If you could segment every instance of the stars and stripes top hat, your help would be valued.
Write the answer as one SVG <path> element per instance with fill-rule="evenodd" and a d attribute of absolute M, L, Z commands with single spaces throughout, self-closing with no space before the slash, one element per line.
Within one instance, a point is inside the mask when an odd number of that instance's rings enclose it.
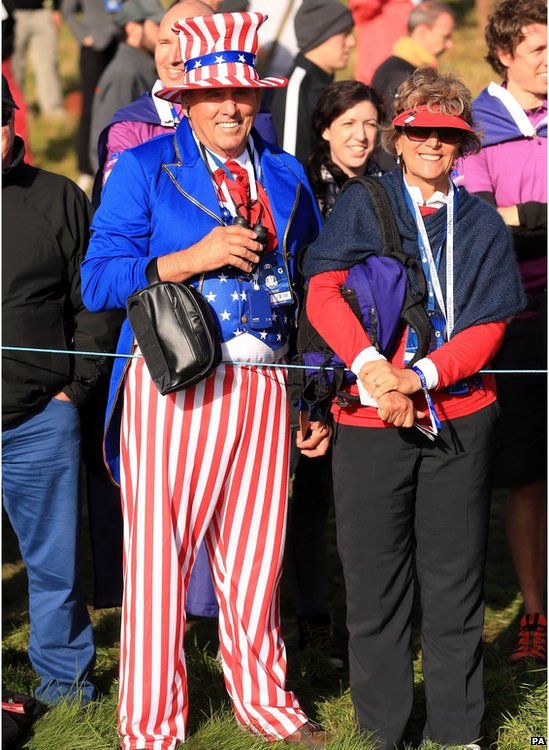
<path fill-rule="evenodd" d="M 235 12 L 185 18 L 176 22 L 173 27 L 173 31 L 179 34 L 184 70 L 183 82 L 179 87 L 166 88 L 156 93 L 157 97 L 173 102 L 179 102 L 181 93 L 186 90 L 205 88 L 243 87 L 276 88 L 287 85 L 287 78 L 274 77 L 260 78 L 255 67 L 255 62 L 258 43 L 258 29 L 268 17 L 264 14 L 253 12 Z"/>

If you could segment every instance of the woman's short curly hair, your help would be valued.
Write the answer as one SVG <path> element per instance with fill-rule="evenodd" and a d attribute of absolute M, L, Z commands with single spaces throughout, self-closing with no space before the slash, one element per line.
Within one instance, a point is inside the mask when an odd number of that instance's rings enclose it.
<path fill-rule="evenodd" d="M 513 55 L 517 46 L 524 40 L 523 28 L 535 24 L 547 25 L 547 6 L 545 0 L 503 0 L 489 17 L 485 31 L 485 35 L 488 51 L 485 59 L 497 73 L 503 77 L 506 77 L 506 67 L 499 61 L 498 50 Z"/>
<path fill-rule="evenodd" d="M 464 119 L 469 125 L 473 126 L 472 94 L 458 76 L 451 72 L 440 73 L 431 67 L 425 66 L 417 69 L 401 84 L 396 93 L 392 104 L 391 115 L 391 120 L 405 110 L 422 105 L 436 106 L 442 113 L 457 115 Z M 402 132 L 400 128 L 389 125 L 382 129 L 381 142 L 384 149 L 396 157 L 396 143 Z M 464 131 L 463 139 L 460 145 L 460 156 L 478 152 L 481 147 L 481 142 L 479 137 L 476 133 Z"/>

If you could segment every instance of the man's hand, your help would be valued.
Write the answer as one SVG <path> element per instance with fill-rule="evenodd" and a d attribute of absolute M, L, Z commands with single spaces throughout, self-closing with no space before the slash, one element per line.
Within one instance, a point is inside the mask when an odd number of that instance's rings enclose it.
<path fill-rule="evenodd" d="M 59 392 L 53 397 L 57 400 L 67 402 L 71 402 L 71 399 L 62 391 Z"/>
<path fill-rule="evenodd" d="M 517 205 L 513 205 L 506 207 L 498 207 L 498 212 L 508 226 L 520 226 L 520 223 Z"/>
<path fill-rule="evenodd" d="M 296 439 L 296 444 L 303 455 L 312 458 L 319 457 L 325 455 L 329 447 L 331 437 L 333 432 L 332 427 L 325 424 L 319 421 L 310 422 L 306 414 L 303 411 L 300 415 L 300 428 L 297 432 Z"/>
<path fill-rule="evenodd" d="M 364 364 L 359 373 L 359 378 L 362 383 L 370 395 L 378 402 L 381 396 L 392 391 L 397 391 L 403 394 L 408 395 L 421 390 L 421 382 L 417 374 L 409 368 L 400 368 L 396 367 L 384 360 L 375 360 Z"/>
<path fill-rule="evenodd" d="M 82 46 L 87 47 L 93 47 L 94 43 L 94 37 L 90 35 L 85 36 L 82 41 Z"/>
<path fill-rule="evenodd" d="M 378 407 L 378 416 L 385 422 L 392 424 L 396 427 L 412 427 L 415 420 L 425 417 L 425 413 L 415 409 L 413 403 L 410 398 L 396 391 L 392 391 L 383 395 L 377 399 Z"/>
<path fill-rule="evenodd" d="M 252 230 L 236 225 L 217 227 L 212 230 L 201 240 L 187 249 L 159 257 L 157 263 L 158 273 L 160 280 L 179 282 L 202 273 L 213 271 L 228 265 L 238 268 L 247 273 L 251 272 L 254 265 L 258 263 L 263 246 L 256 239 L 256 235 Z"/>
<path fill-rule="evenodd" d="M 60 11 L 56 10 L 52 10 L 51 14 L 54 25 L 58 32 L 61 28 L 63 21 Z"/>

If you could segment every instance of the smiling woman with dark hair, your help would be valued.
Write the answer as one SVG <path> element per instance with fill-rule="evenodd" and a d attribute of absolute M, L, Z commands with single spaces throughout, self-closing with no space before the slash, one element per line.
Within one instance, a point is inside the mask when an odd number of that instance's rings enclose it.
<path fill-rule="evenodd" d="M 478 375 L 501 345 L 507 318 L 523 308 L 523 295 L 507 229 L 495 210 L 449 180 L 456 158 L 479 147 L 472 125 L 471 94 L 456 76 L 422 68 L 400 87 L 394 100 L 391 127 L 384 132 L 384 143 L 394 151 L 399 167 L 375 180 L 388 195 L 408 268 L 416 268 L 407 283 L 420 302 L 429 335 L 415 337 L 415 331 L 401 324 L 392 350 L 382 350 L 375 340 L 389 320 L 384 312 L 393 301 L 384 298 L 370 315 L 378 324 L 363 327 L 344 298 L 348 269 L 362 263 L 372 279 L 381 267 L 382 232 L 369 194 L 357 183 L 345 187 L 319 238 L 310 246 L 303 266 L 310 281 L 306 308 L 312 324 L 359 381 L 350 387 L 350 406 L 341 406 L 341 399 L 331 407 L 337 426 L 333 450 L 333 473 L 338 543 L 346 584 L 351 692 L 360 727 L 374 733 L 383 750 L 400 743 L 411 710 L 413 683 L 410 631 L 415 567 L 421 585 L 423 669 L 427 702 L 425 738 L 446 745 L 461 744 L 475 749 L 484 709 L 482 652 L 483 580 L 489 514 L 492 435 L 498 412 L 493 375 Z"/>
<path fill-rule="evenodd" d="M 311 125 L 315 143 L 309 154 L 308 163 L 308 173 L 323 219 L 328 216 L 342 187 L 349 178 L 366 174 L 375 175 L 382 175 L 380 167 L 371 157 L 378 142 L 379 124 L 383 117 L 383 109 L 379 98 L 373 89 L 357 81 L 347 80 L 334 83 L 324 92 L 313 113 Z"/>
<path fill-rule="evenodd" d="M 320 457 L 310 458 L 301 454 L 295 466 L 287 548 L 289 561 L 295 573 L 294 584 L 299 632 L 299 649 L 303 650 L 309 647 L 318 648 L 329 654 L 330 663 L 337 668 L 343 667 L 343 660 L 332 642 L 332 622 L 327 601 L 326 566 L 326 530 L 328 510 L 332 504 L 331 454 Z M 316 105 L 312 118 L 312 131 L 315 143 L 309 154 L 308 165 L 309 178 L 320 211 L 324 219 L 331 213 L 342 187 L 349 178 L 366 174 L 381 175 L 381 169 L 370 157 L 378 141 L 378 124 L 382 116 L 379 99 L 372 89 L 357 81 L 347 80 L 334 83 L 326 89 Z"/>

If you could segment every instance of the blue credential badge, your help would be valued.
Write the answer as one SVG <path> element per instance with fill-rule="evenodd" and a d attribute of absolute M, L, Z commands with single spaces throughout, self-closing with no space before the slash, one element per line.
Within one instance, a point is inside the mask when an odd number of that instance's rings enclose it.
<path fill-rule="evenodd" d="M 273 253 L 269 253 L 275 263 L 271 263 L 269 257 L 263 259 L 254 277 L 254 283 L 269 295 L 271 307 L 275 308 L 291 304 L 292 302 L 292 294 L 285 268 L 276 264 L 277 256 Z"/>
<path fill-rule="evenodd" d="M 438 312 L 428 312 L 431 331 L 431 336 L 428 354 L 438 349 L 446 341 L 446 322 L 443 315 Z M 404 360 L 406 365 L 410 362 L 417 351 L 418 343 L 416 332 L 410 327 L 408 330 Z"/>
<path fill-rule="evenodd" d="M 268 292 L 262 289 L 254 289 L 248 293 L 248 301 L 250 316 L 250 327 L 255 330 L 262 330 L 272 326 L 272 311 L 271 304 Z"/>

